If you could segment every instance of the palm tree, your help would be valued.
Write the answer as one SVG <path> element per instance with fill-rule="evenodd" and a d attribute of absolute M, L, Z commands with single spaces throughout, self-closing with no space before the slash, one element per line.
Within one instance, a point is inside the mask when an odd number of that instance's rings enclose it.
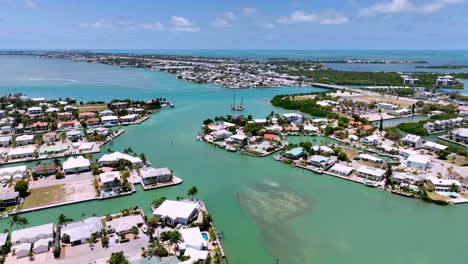
<path fill-rule="evenodd" d="M 173 246 L 181 242 L 182 240 L 182 235 L 177 231 L 173 231 L 175 232 L 171 232 L 171 235 L 169 240 L 169 244 L 172 246 Z M 174 254 L 176 253 L 174 249 Z"/>
<path fill-rule="evenodd" d="M 194 195 L 195 197 L 198 192 L 198 188 L 195 186 L 194 186 L 188 190 L 187 195 L 191 197 L 193 200 Z"/>
<path fill-rule="evenodd" d="M 15 226 L 17 230 L 19 226 L 23 227 L 29 224 L 29 222 L 26 218 L 22 217 L 17 214 L 14 214 L 9 221 L 10 227 Z"/>
<path fill-rule="evenodd" d="M 58 225 L 60 226 L 68 223 L 73 222 L 73 219 L 69 218 L 63 214 L 60 214 L 58 217 Z"/>

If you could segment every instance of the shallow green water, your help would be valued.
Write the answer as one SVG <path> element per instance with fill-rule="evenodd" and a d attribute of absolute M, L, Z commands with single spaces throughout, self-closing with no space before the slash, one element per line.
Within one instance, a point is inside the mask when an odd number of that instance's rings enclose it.
<path fill-rule="evenodd" d="M 177 80 L 171 75 L 131 69 L 123 69 L 101 65 L 37 59 L 33 58 L 0 57 L 0 92 L 22 91 L 35 95 L 59 96 L 59 92 L 82 99 L 108 99 L 116 97 L 148 98 L 164 96 L 176 103 L 175 109 L 165 109 L 140 126 L 127 127 L 127 132 L 115 140 L 110 147 L 116 151 L 129 147 L 138 152 L 144 152 L 154 166 L 167 166 L 174 170 L 174 174 L 184 179 L 183 185 L 157 190 L 143 191 L 138 187 L 137 193 L 127 197 L 77 204 L 24 214 L 33 225 L 54 221 L 61 212 L 76 219 L 86 215 L 111 213 L 130 206 L 144 206 L 147 211 L 152 199 L 162 196 L 173 198 L 184 195 L 189 186 L 196 185 L 200 191 L 199 198 L 204 200 L 215 221 L 216 226 L 225 233 L 223 242 L 230 263 L 275 263 L 277 257 L 280 263 L 434 263 L 461 262 L 468 257 L 466 249 L 468 231 L 464 227 L 468 217 L 468 206 L 442 207 L 400 197 L 323 175 L 318 175 L 274 161 L 272 157 L 256 158 L 229 152 L 195 140 L 196 134 L 205 118 L 229 113 L 228 109 L 234 95 L 243 96 L 247 111 L 257 117 L 265 116 L 274 109 L 269 103 L 269 99 L 275 94 L 313 90 L 302 88 L 254 89 L 233 91 L 210 85 L 196 85 Z M 39 76 L 44 79 L 72 78 L 79 82 L 70 84 L 64 81 L 29 81 L 23 87 L 18 77 Z M 1 219 L 0 229 L 8 228 L 7 219 Z M 14 70 L 7 65 L 16 65 Z"/>

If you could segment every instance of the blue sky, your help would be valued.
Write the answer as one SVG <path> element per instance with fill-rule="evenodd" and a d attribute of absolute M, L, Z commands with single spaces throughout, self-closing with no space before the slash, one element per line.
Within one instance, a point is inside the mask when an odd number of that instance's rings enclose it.
<path fill-rule="evenodd" d="M 273 0 L 256 1 L 174 0 L 170 1 L 152 0 L 0 0 L 0 48 L 32 49 L 36 48 L 49 49 L 53 48 L 68 49 L 246 49 L 466 49 L 468 41 L 468 0 L 319 0 L 285 1 Z"/>

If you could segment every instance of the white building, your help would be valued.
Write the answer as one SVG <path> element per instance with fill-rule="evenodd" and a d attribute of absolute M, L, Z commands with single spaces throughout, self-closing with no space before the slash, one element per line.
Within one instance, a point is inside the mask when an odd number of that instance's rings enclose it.
<path fill-rule="evenodd" d="M 381 103 L 377 103 L 377 107 L 388 110 L 393 110 L 398 108 L 398 106 L 392 104 L 380 102 Z"/>
<path fill-rule="evenodd" d="M 235 135 L 230 136 L 227 140 L 227 141 L 232 142 L 238 144 L 243 144 L 243 143 L 247 137 L 244 135 L 235 134 Z"/>
<path fill-rule="evenodd" d="M 0 137 L 0 147 L 7 147 L 11 142 L 11 136 L 4 136 Z"/>
<path fill-rule="evenodd" d="M 104 110 L 99 112 L 100 117 L 110 116 L 114 115 L 113 111 L 109 110 Z"/>
<path fill-rule="evenodd" d="M 409 169 L 410 168 L 418 170 L 427 170 L 431 168 L 431 164 L 430 159 L 428 156 L 417 154 L 412 154 L 414 155 L 410 155 L 406 161 L 406 165 Z"/>
<path fill-rule="evenodd" d="M 47 252 L 49 251 L 50 243 L 49 239 L 41 239 L 37 241 L 36 241 L 33 246 L 33 250 L 34 254 L 38 254 L 42 253 Z"/>
<path fill-rule="evenodd" d="M 461 186 L 460 182 L 456 180 L 444 179 L 438 179 L 438 178 L 434 176 L 430 176 L 426 178 L 427 181 L 433 185 L 436 191 L 451 191 L 454 187 L 457 191 Z"/>
<path fill-rule="evenodd" d="M 430 150 L 437 152 L 437 151 L 444 150 L 448 148 L 447 146 L 436 143 L 431 141 L 428 141 L 423 144 L 423 146 L 424 148 Z"/>
<path fill-rule="evenodd" d="M 32 146 L 28 147 L 22 147 L 14 148 L 9 151 L 7 156 L 8 156 L 10 160 L 22 159 L 26 158 L 30 158 L 34 157 L 34 154 L 36 150 L 36 147 Z"/>
<path fill-rule="evenodd" d="M 408 173 L 400 172 L 394 172 L 392 176 L 392 181 L 399 184 L 405 183 L 406 184 L 413 184 L 418 181 L 420 180 L 420 178 Z"/>
<path fill-rule="evenodd" d="M 181 243 L 177 246 L 184 248 L 182 249 L 191 248 L 201 250 L 206 247 L 206 242 L 203 238 L 201 233 L 199 227 L 192 227 L 194 228 L 181 229 L 178 231 L 182 234 L 183 243 Z"/>
<path fill-rule="evenodd" d="M 100 174 L 99 177 L 102 187 L 102 189 L 107 191 L 111 190 L 115 190 L 117 188 L 121 187 L 121 181 L 122 183 L 120 172 L 116 171 L 111 171 L 109 172 L 105 172 Z"/>
<path fill-rule="evenodd" d="M 114 219 L 105 223 L 107 227 L 111 233 L 116 233 L 119 235 L 130 233 L 133 226 L 139 227 L 143 225 L 144 221 L 143 217 L 140 214 L 136 215 L 126 216 Z"/>
<path fill-rule="evenodd" d="M 329 172 L 337 174 L 343 176 L 349 176 L 352 172 L 354 169 L 353 167 L 345 165 L 340 163 L 336 163 L 336 164 L 332 166 L 329 170 Z"/>
<path fill-rule="evenodd" d="M 369 154 L 363 153 L 362 153 L 358 155 L 358 158 L 365 161 L 369 161 L 374 163 L 379 164 L 383 162 L 383 160 L 379 158 Z"/>
<path fill-rule="evenodd" d="M 22 244 L 23 243 L 34 243 L 41 239 L 49 239 L 52 243 L 54 235 L 54 225 L 51 223 L 43 225 L 22 229 L 16 230 L 11 233 L 11 242 L 13 246 Z"/>
<path fill-rule="evenodd" d="M 160 218 L 164 223 L 171 226 L 175 226 L 179 224 L 187 225 L 197 214 L 199 209 L 199 203 L 184 201 L 180 201 L 166 200 L 157 208 L 153 211 L 153 215 Z"/>
<path fill-rule="evenodd" d="M 325 146 L 314 146 L 311 148 L 315 151 L 313 152 L 324 153 L 334 153 L 334 150 L 329 147 Z"/>
<path fill-rule="evenodd" d="M 137 167 L 142 167 L 143 163 L 143 161 L 138 157 L 131 156 L 120 152 L 114 152 L 112 153 L 103 155 L 98 161 L 99 165 L 102 166 L 112 166 L 116 165 L 122 160 L 126 161 Z"/>
<path fill-rule="evenodd" d="M 287 113 L 282 115 L 285 120 L 289 122 L 296 123 L 296 124 L 304 122 L 303 121 L 303 116 L 301 114 L 293 113 Z"/>
<path fill-rule="evenodd" d="M 136 114 L 130 114 L 120 117 L 121 122 L 125 123 L 129 123 L 134 122 L 138 119 L 138 115 Z"/>
<path fill-rule="evenodd" d="M 65 174 L 72 173 L 78 173 L 88 171 L 90 170 L 90 161 L 82 156 L 77 156 L 79 157 L 71 157 L 63 163 L 63 169 Z"/>
<path fill-rule="evenodd" d="M 67 234 L 70 238 L 70 242 L 72 246 L 86 243 L 88 238 L 90 238 L 92 234 L 100 233 L 102 229 L 102 223 L 100 217 L 91 217 L 78 222 L 69 223 L 64 225 L 61 229 L 61 234 Z"/>
<path fill-rule="evenodd" d="M 16 145 L 24 146 L 25 145 L 33 144 L 34 140 L 34 136 L 32 135 L 21 135 L 16 137 L 15 140 Z"/>
<path fill-rule="evenodd" d="M 374 145 L 378 144 L 379 140 L 379 137 L 376 135 L 371 135 L 363 138 L 361 138 L 361 142 L 368 145 Z"/>
<path fill-rule="evenodd" d="M 12 252 L 13 250 L 17 259 L 26 257 L 30 254 L 32 245 L 31 243 L 22 243 L 22 244 L 12 247 Z"/>
<path fill-rule="evenodd" d="M 167 167 L 163 168 L 158 168 L 146 167 L 141 169 L 140 170 L 140 174 L 144 185 L 148 185 L 157 184 L 157 183 L 170 181 L 172 178 L 172 172 Z"/>
<path fill-rule="evenodd" d="M 27 109 L 28 114 L 31 115 L 39 115 L 43 113 L 41 112 L 43 112 L 41 107 L 31 107 Z"/>
<path fill-rule="evenodd" d="M 26 165 L 21 165 L 23 166 L 17 166 L 1 168 L 0 171 L 0 179 L 1 183 L 5 183 L 7 182 L 14 177 L 14 178 L 19 179 L 23 179 L 26 175 L 27 173 L 27 169 Z"/>
<path fill-rule="evenodd" d="M 458 128 L 460 129 L 456 129 L 452 132 L 454 136 L 455 140 L 461 141 L 465 143 L 468 143 L 468 128 Z"/>
<path fill-rule="evenodd" d="M 401 141 L 406 144 L 410 145 L 414 148 L 418 149 L 423 147 L 423 140 L 420 136 L 409 134 L 407 134 Z"/>
<path fill-rule="evenodd" d="M 214 131 L 210 133 L 211 136 L 216 139 L 220 140 L 228 138 L 232 136 L 233 134 L 233 133 L 227 130 L 223 129 L 215 131 Z"/>
<path fill-rule="evenodd" d="M 119 120 L 117 116 L 111 115 L 107 116 L 102 116 L 101 119 L 102 123 L 104 127 L 108 127 L 115 126 L 119 124 Z"/>
<path fill-rule="evenodd" d="M 6 243 L 8 237 L 8 233 L 0 233 L 0 250 L 2 250 Z"/>
<path fill-rule="evenodd" d="M 384 175 L 385 174 L 385 170 L 380 169 L 366 166 L 362 166 L 358 168 L 356 172 L 357 175 L 363 178 L 372 180 L 376 181 L 380 181 Z"/>

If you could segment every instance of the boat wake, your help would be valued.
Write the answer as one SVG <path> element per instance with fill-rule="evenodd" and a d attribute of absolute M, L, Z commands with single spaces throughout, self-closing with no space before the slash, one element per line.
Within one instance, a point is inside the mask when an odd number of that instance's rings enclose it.
<path fill-rule="evenodd" d="M 80 81 L 79 80 L 71 79 L 67 79 L 51 78 L 29 78 L 30 81 L 54 81 L 67 82 L 76 83 L 80 83 Z"/>

